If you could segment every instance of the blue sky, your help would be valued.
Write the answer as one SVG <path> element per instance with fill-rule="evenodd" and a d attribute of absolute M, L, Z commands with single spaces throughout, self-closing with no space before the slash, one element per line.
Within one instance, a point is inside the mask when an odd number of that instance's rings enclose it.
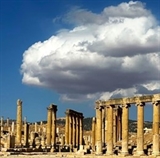
<path fill-rule="evenodd" d="M 159 81 L 160 73 L 158 66 L 154 67 L 152 60 L 158 63 L 160 55 L 160 48 L 156 42 L 159 43 L 158 37 L 159 31 L 160 9 L 160 4 L 159 0 L 148 0 L 137 3 L 133 2 L 117 0 L 113 1 L 97 0 L 74 0 L 13 0 L 1 0 L 0 3 L 0 116 L 12 118 L 16 118 L 16 99 L 23 99 L 23 116 L 27 117 L 28 121 L 36 121 L 45 120 L 47 112 L 46 108 L 50 103 L 54 103 L 58 105 L 58 117 L 65 116 L 64 112 L 68 108 L 83 112 L 85 117 L 91 117 L 95 115 L 94 102 L 97 99 L 107 99 L 111 97 L 132 96 L 138 94 L 147 94 L 160 93 Z M 145 120 L 152 120 L 151 106 L 147 106 L 145 110 Z M 130 108 L 130 119 L 136 119 L 136 107 Z M 129 28 L 133 32 L 121 32 L 120 27 Z M 129 4 L 129 11 L 123 12 L 126 4 Z M 125 69 L 118 70 L 119 64 L 123 61 L 124 65 L 120 65 Z M 119 38 L 118 42 L 121 47 L 115 45 L 114 41 Z M 145 38 L 150 39 L 146 43 L 141 39 Z M 121 49 L 122 53 L 117 54 L 116 46 L 118 50 Z M 136 43 L 142 43 L 134 50 Z M 103 34 L 107 29 L 112 31 L 110 34 L 107 32 Z M 148 77 L 149 72 L 151 76 L 158 75 L 154 78 Z M 133 23 L 134 29 L 129 26 L 129 23 Z M 127 38 L 131 38 L 133 41 L 128 43 Z M 129 63 L 136 63 L 132 65 L 125 66 Z M 121 8 L 122 10 L 121 15 L 118 15 Z M 106 47 L 105 40 L 109 43 Z M 133 50 L 129 55 L 128 50 Z M 111 51 L 105 52 L 106 48 Z M 95 64 L 100 67 L 94 68 Z M 45 45 L 45 41 L 50 44 Z M 140 76 L 145 76 L 146 80 Z M 106 56 L 109 57 L 102 61 Z M 144 63 L 140 62 L 143 58 Z M 105 19 L 108 23 L 104 23 Z M 115 34 L 119 34 L 118 38 Z M 109 63 L 106 67 L 105 63 Z M 105 71 L 108 75 L 104 75 Z M 94 42 L 91 45 L 90 41 Z M 136 32 L 134 28 L 137 28 Z"/>

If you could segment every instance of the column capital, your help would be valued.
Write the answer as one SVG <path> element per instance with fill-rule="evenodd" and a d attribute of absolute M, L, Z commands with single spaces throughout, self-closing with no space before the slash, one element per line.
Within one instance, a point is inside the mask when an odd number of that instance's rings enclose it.
<path fill-rule="evenodd" d="M 160 101 L 153 101 L 152 104 L 156 106 L 158 106 L 160 103 Z"/>
<path fill-rule="evenodd" d="M 115 108 L 115 105 L 107 105 L 106 108 L 111 108 L 109 107 L 114 108 Z"/>
<path fill-rule="evenodd" d="M 137 101 L 136 106 L 145 106 L 145 102 L 138 102 Z"/>
<path fill-rule="evenodd" d="M 123 107 L 127 108 L 131 107 L 131 105 L 126 103 L 124 103 L 123 105 L 122 103 L 122 108 L 125 108 Z"/>
<path fill-rule="evenodd" d="M 17 105 L 22 105 L 22 100 L 18 99 L 17 101 Z"/>

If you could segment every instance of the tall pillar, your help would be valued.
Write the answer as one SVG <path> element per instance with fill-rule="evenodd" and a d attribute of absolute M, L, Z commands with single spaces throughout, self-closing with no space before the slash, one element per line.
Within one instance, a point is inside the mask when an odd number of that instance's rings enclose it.
<path fill-rule="evenodd" d="M 49 106 L 47 109 L 48 113 L 47 118 L 47 146 L 50 147 L 51 145 L 51 130 L 52 126 L 51 128 L 52 124 L 52 107 Z"/>
<path fill-rule="evenodd" d="M 143 155 L 144 153 L 144 107 L 145 103 L 141 102 L 139 103 L 137 103 L 137 153 L 135 154 L 139 155 Z"/>
<path fill-rule="evenodd" d="M 65 128 L 65 145 L 69 145 L 69 111 L 66 111 L 65 115 L 66 113 L 66 117 Z"/>
<path fill-rule="evenodd" d="M 128 155 L 128 137 L 129 127 L 128 129 L 129 123 L 129 109 L 130 105 L 128 104 L 123 104 L 122 107 L 123 107 L 122 112 L 122 150 L 121 154 L 124 155 Z"/>
<path fill-rule="evenodd" d="M 9 127 L 9 116 L 7 119 L 7 127 Z"/>
<path fill-rule="evenodd" d="M 102 112 L 102 147 L 104 147 L 105 143 L 105 109 L 103 107 Z"/>
<path fill-rule="evenodd" d="M 51 105 L 53 106 L 52 113 L 52 142 L 53 152 L 55 150 L 56 146 L 56 118 L 57 106 L 55 105 Z"/>
<path fill-rule="evenodd" d="M 72 118 L 73 126 L 73 138 L 72 142 L 74 143 L 72 143 L 74 148 L 76 145 L 76 122 L 74 114 Z"/>
<path fill-rule="evenodd" d="M 107 120 L 107 114 L 108 116 L 107 112 L 108 114 L 107 109 L 109 109 L 105 107 L 105 146 L 107 143 L 107 123 L 108 125 Z"/>
<path fill-rule="evenodd" d="M 35 133 L 39 132 L 38 131 L 37 126 L 37 122 L 35 122 Z"/>
<path fill-rule="evenodd" d="M 97 122 L 96 131 L 96 153 L 97 155 L 101 155 L 102 153 L 102 107 L 98 105 L 96 108 L 96 124 Z"/>
<path fill-rule="evenodd" d="M 28 147 L 29 143 L 28 144 L 29 134 L 29 124 L 25 123 L 24 126 L 24 146 L 27 147 Z"/>
<path fill-rule="evenodd" d="M 84 115 L 80 116 L 80 121 L 79 119 L 80 127 L 80 151 L 83 147 L 83 116 Z"/>
<path fill-rule="evenodd" d="M 3 126 L 3 116 L 1 116 L 1 126 Z"/>
<path fill-rule="evenodd" d="M 22 125 L 22 102 L 19 98 L 17 101 L 17 113 L 16 128 L 16 146 L 20 146 L 19 147 L 21 146 L 21 141 L 22 133 L 21 135 Z"/>
<path fill-rule="evenodd" d="M 72 142 L 72 133 L 73 135 L 72 131 L 73 133 L 72 127 L 73 123 L 72 122 L 72 115 L 69 115 L 69 144 L 71 148 Z"/>
<path fill-rule="evenodd" d="M 0 152 L 1 150 L 1 123 L 0 125 Z"/>
<path fill-rule="evenodd" d="M 96 129 L 95 128 L 96 122 L 96 118 L 94 116 L 92 119 L 92 150 L 94 153 L 95 149 L 95 135 Z"/>
<path fill-rule="evenodd" d="M 160 141 L 159 136 L 160 138 L 159 134 L 160 122 L 160 101 L 156 101 L 158 102 L 154 102 L 153 105 L 153 151 L 152 155 L 160 155 Z"/>
<path fill-rule="evenodd" d="M 79 129 L 80 131 L 79 126 L 79 120 L 77 115 L 76 118 L 76 146 L 78 149 L 79 143 Z"/>
<path fill-rule="evenodd" d="M 116 123 L 117 119 L 116 121 L 117 117 L 117 109 L 115 109 L 117 108 L 113 109 L 113 142 L 114 146 L 117 140 L 117 136 L 116 138 L 117 134 L 117 121 Z"/>
<path fill-rule="evenodd" d="M 107 111 L 107 121 L 108 119 L 107 124 L 107 155 L 112 155 L 113 153 L 113 106 L 111 105 L 106 108 L 108 108 Z"/>

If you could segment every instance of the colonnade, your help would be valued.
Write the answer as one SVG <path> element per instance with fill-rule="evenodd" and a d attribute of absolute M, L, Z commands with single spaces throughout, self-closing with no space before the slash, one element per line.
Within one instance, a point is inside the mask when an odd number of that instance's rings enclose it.
<path fill-rule="evenodd" d="M 121 134 L 122 136 L 122 141 L 121 139 L 122 145 L 121 154 L 124 155 L 128 155 L 128 140 L 129 128 L 128 124 L 129 118 L 129 109 L 131 105 L 131 104 L 135 104 L 137 107 L 137 144 L 136 155 L 144 155 L 144 111 L 145 103 L 151 102 L 153 106 L 153 143 L 152 154 L 155 155 L 159 155 L 160 153 L 160 140 L 159 136 L 160 114 L 160 94 L 157 94 L 153 95 L 144 96 L 128 98 L 111 99 L 107 101 L 96 101 L 96 131 L 93 129 L 93 123 L 92 125 L 92 134 L 93 134 L 96 135 L 96 154 L 102 154 L 102 148 L 103 142 L 102 137 L 103 133 L 102 131 L 103 127 L 102 125 L 103 115 L 103 110 L 106 109 L 107 113 L 106 117 L 107 121 L 107 130 L 106 135 L 107 139 L 107 150 L 106 154 L 108 155 L 112 155 L 113 153 L 114 142 L 121 138 Z M 122 128 L 118 127 L 117 131 L 119 136 L 118 135 L 118 139 L 114 139 L 117 138 L 115 132 L 114 114 L 116 109 L 121 109 L 120 116 L 119 114 L 118 120 L 121 122 L 122 120 Z M 120 126 L 121 124 L 120 122 L 116 125 Z M 93 132 L 94 130 L 95 134 Z M 93 121 L 94 122 L 95 118 Z M 121 121 L 119 120 L 122 119 Z"/>
<path fill-rule="evenodd" d="M 47 108 L 47 113 L 48 111 L 47 118 L 47 135 L 46 133 L 47 139 L 47 145 L 48 147 L 52 147 L 53 151 L 55 149 L 56 143 L 56 119 L 57 105 L 52 104 L 48 107 Z"/>
<path fill-rule="evenodd" d="M 65 113 L 66 115 L 65 132 L 65 145 L 70 147 L 71 148 L 76 148 L 74 147 L 79 148 L 79 147 L 81 148 L 83 144 L 83 114 L 70 109 L 67 109 Z"/>

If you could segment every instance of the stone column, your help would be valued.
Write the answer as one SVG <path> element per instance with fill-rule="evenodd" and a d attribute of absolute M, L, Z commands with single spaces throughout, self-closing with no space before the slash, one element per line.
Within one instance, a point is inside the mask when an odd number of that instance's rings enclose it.
<path fill-rule="evenodd" d="M 117 134 L 117 121 L 116 123 L 117 115 L 117 109 L 115 109 L 117 108 L 113 109 L 113 142 L 114 146 L 117 140 L 116 136 Z"/>
<path fill-rule="evenodd" d="M 66 114 L 65 130 L 65 145 L 69 145 L 69 112 L 67 110 L 65 114 Z"/>
<path fill-rule="evenodd" d="M 52 142 L 53 152 L 55 150 L 56 146 L 56 118 L 57 106 L 54 105 L 54 107 L 52 113 Z"/>
<path fill-rule="evenodd" d="M 47 121 L 47 146 L 50 147 L 51 145 L 51 133 L 52 119 L 52 109 L 53 108 L 49 107 L 46 109 L 48 110 Z"/>
<path fill-rule="evenodd" d="M 145 103 L 141 102 L 139 103 L 137 103 L 137 153 L 135 154 L 139 155 L 143 155 L 144 153 L 144 107 Z"/>
<path fill-rule="evenodd" d="M 128 137 L 129 127 L 128 129 L 129 123 L 129 109 L 130 105 L 129 104 L 125 104 L 125 103 L 121 106 L 123 107 L 122 116 L 122 150 L 121 154 L 124 155 L 128 155 Z"/>
<path fill-rule="evenodd" d="M 7 119 L 7 127 L 9 127 L 9 116 Z"/>
<path fill-rule="evenodd" d="M 107 126 L 108 122 L 107 124 L 108 120 L 107 122 L 107 114 L 108 116 L 107 111 L 108 108 L 105 107 L 105 146 L 107 143 Z"/>
<path fill-rule="evenodd" d="M 72 115 L 70 115 L 69 118 L 69 144 L 71 148 L 72 144 L 72 133 L 73 135 L 72 131 L 73 133 L 72 127 L 73 123 L 72 122 Z"/>
<path fill-rule="evenodd" d="M 76 145 L 77 149 L 79 145 L 79 120 L 77 115 L 76 117 Z"/>
<path fill-rule="evenodd" d="M 38 131 L 37 126 L 37 122 L 35 122 L 35 133 L 39 132 Z"/>
<path fill-rule="evenodd" d="M 28 147 L 29 143 L 28 144 L 29 134 L 29 124 L 25 123 L 24 126 L 24 146 L 27 147 Z"/>
<path fill-rule="evenodd" d="M 76 145 L 76 125 L 75 116 L 72 117 L 73 125 L 73 141 L 72 139 L 73 143 L 72 142 L 74 148 Z"/>
<path fill-rule="evenodd" d="M 12 122 L 11 129 L 11 134 L 14 134 L 15 130 L 15 124 L 16 123 Z"/>
<path fill-rule="evenodd" d="M 111 106 L 107 106 L 108 110 L 107 108 L 107 121 L 108 119 L 107 126 L 107 155 L 112 155 L 113 153 L 113 106 L 109 105 Z"/>
<path fill-rule="evenodd" d="M 96 153 L 97 155 L 101 155 L 102 153 L 102 107 L 98 105 L 96 108 L 96 125 L 97 123 L 96 130 Z"/>
<path fill-rule="evenodd" d="M 22 125 L 22 102 L 19 98 L 17 101 L 17 113 L 16 128 L 16 146 L 20 147 L 21 145 L 21 141 L 22 133 L 21 135 Z"/>
<path fill-rule="evenodd" d="M 79 119 L 80 127 L 80 150 L 83 149 L 83 116 L 80 116 L 80 121 Z"/>
<path fill-rule="evenodd" d="M 1 123 L 0 125 L 0 145 L 1 143 Z M 1 144 L 0 146 L 0 152 L 1 150 Z"/>
<path fill-rule="evenodd" d="M 105 143 L 105 109 L 103 107 L 102 112 L 102 147 L 104 147 Z"/>
<path fill-rule="evenodd" d="M 160 155 L 160 144 L 159 135 L 159 131 L 160 125 L 159 127 L 160 123 L 160 101 L 156 101 L 158 102 L 154 102 L 153 105 L 153 150 L 152 155 Z"/>
<path fill-rule="evenodd" d="M 92 151 L 95 152 L 95 134 L 96 130 L 95 127 L 96 123 L 96 119 L 97 118 L 93 117 L 92 122 Z"/>
<path fill-rule="evenodd" d="M 1 118 L 1 126 L 3 126 L 3 115 Z"/>

